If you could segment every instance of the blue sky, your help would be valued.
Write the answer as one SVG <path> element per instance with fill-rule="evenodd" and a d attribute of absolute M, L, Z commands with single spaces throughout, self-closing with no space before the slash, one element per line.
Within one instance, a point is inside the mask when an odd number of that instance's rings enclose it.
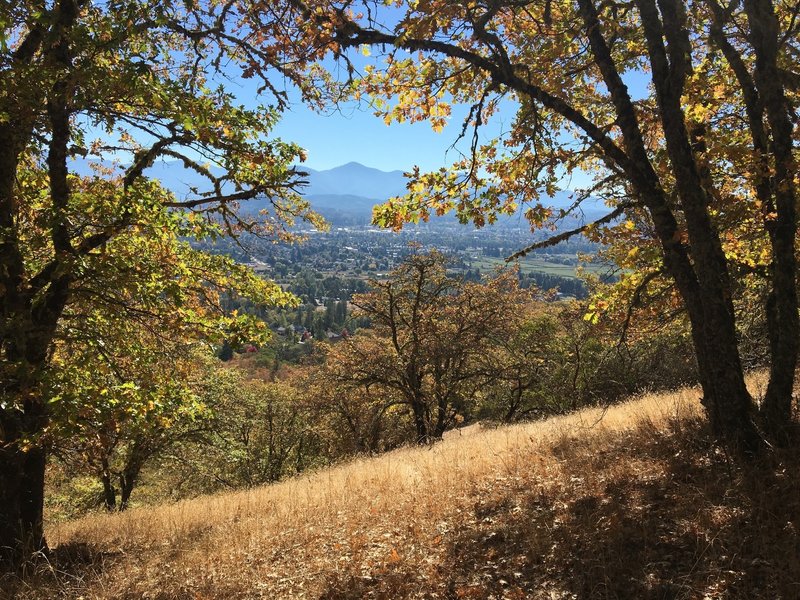
<path fill-rule="evenodd" d="M 434 132 L 428 123 L 394 123 L 388 127 L 365 102 L 345 104 L 335 111 L 319 114 L 297 102 L 285 113 L 275 133 L 285 140 L 298 143 L 309 152 L 306 166 L 318 170 L 324 170 L 354 161 L 370 167 L 386 171 L 398 170 L 407 171 L 418 165 L 423 171 L 435 170 L 458 159 L 458 153 L 450 148 L 458 136 L 467 108 L 455 109 L 449 125 L 440 133 Z M 374 6 L 375 16 L 390 29 L 405 14 L 402 9 Z M 371 63 L 383 64 L 379 52 L 369 58 L 353 50 L 348 56 L 357 70 Z M 331 59 L 324 61 L 331 73 L 344 73 L 341 67 Z"/>
<path fill-rule="evenodd" d="M 366 102 L 351 102 L 322 114 L 311 110 L 300 102 L 296 90 L 286 89 L 292 101 L 274 132 L 275 136 L 298 144 L 307 151 L 306 166 L 316 170 L 325 170 L 354 161 L 370 167 L 386 171 L 399 170 L 408 171 L 417 166 L 424 171 L 432 171 L 449 164 L 461 158 L 459 152 L 451 147 L 457 139 L 468 111 L 467 106 L 455 106 L 448 126 L 437 134 L 427 122 L 385 124 L 382 118 L 376 116 Z M 500 109 L 482 129 L 482 137 L 487 140 L 508 130 L 515 116 L 516 104 L 506 99 Z M 269 103 L 271 99 L 255 97 L 255 82 L 233 76 L 233 92 L 244 104 Z M 648 96 L 649 74 L 633 71 L 622 75 L 634 99 Z M 357 71 L 368 63 L 382 65 L 382 58 L 379 52 L 367 57 L 354 50 L 348 55 Z M 382 19 L 391 24 L 400 17 L 401 11 L 383 8 L 384 12 Z M 342 72 L 343 68 L 332 59 L 327 59 L 324 64 L 333 73 Z M 467 153 L 469 147 L 468 140 L 462 140 L 457 146 Z"/>
<path fill-rule="evenodd" d="M 451 147 L 458 137 L 466 107 L 456 107 L 448 125 L 441 133 L 434 132 L 428 122 L 385 124 L 382 118 L 376 117 L 368 106 L 353 103 L 325 114 L 318 114 L 298 104 L 285 113 L 274 133 L 285 140 L 296 142 L 308 151 L 307 166 L 317 170 L 328 169 L 353 161 L 385 171 L 398 170 L 408 171 L 415 165 L 426 171 L 434 170 L 458 159 L 459 153 Z M 507 116 L 498 116 L 491 131 L 499 131 L 504 120 L 509 123 L 514 113 L 510 111 Z M 466 149 L 466 143 L 462 142 L 457 146 Z"/>
<path fill-rule="evenodd" d="M 375 116 L 368 107 L 349 106 L 339 111 L 326 114 L 318 114 L 298 104 L 284 115 L 274 133 L 287 141 L 296 142 L 308 151 L 307 166 L 317 170 L 329 169 L 353 161 L 385 171 L 398 170 L 408 171 L 415 165 L 425 170 L 432 170 L 444 165 L 458 156 L 453 150 L 446 151 L 456 138 L 460 129 L 458 123 L 449 125 L 440 133 L 434 132 L 428 123 L 402 124 L 385 125 L 382 119 Z"/>
<path fill-rule="evenodd" d="M 399 170 L 408 171 L 417 166 L 424 171 L 432 171 L 462 158 L 459 153 L 451 147 L 458 137 L 469 108 L 465 106 L 455 106 L 448 126 L 438 134 L 428 123 L 394 123 L 387 126 L 381 117 L 376 117 L 366 103 L 350 103 L 324 114 L 314 112 L 299 102 L 297 90 L 287 89 L 293 104 L 283 115 L 280 123 L 274 131 L 275 136 L 298 144 L 307 151 L 306 166 L 316 170 L 325 170 L 354 161 L 370 167 L 386 171 Z M 506 99 L 490 122 L 483 127 L 482 136 L 487 140 L 508 130 L 515 116 L 516 104 Z M 376 3 L 371 9 L 373 16 L 389 30 L 402 18 L 405 9 L 386 7 Z M 233 77 L 234 89 L 230 90 L 246 104 L 271 101 L 267 98 L 254 98 L 255 82 Z M 623 76 L 634 99 L 646 96 L 649 76 L 642 72 L 629 72 Z M 357 72 L 369 64 L 383 65 L 382 52 L 375 50 L 369 58 L 354 50 L 347 54 Z M 342 66 L 330 57 L 323 64 L 332 73 L 346 75 Z M 469 147 L 468 140 L 462 140 L 458 146 L 466 153 Z"/>

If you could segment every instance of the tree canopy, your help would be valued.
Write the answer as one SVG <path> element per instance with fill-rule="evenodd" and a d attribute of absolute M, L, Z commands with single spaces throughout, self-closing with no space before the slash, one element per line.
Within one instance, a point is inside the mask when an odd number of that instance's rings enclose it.
<path fill-rule="evenodd" d="M 372 282 L 375 290 L 352 298 L 358 315 L 366 316 L 372 324 L 372 329 L 341 342 L 329 352 L 322 377 L 340 385 L 335 395 L 343 413 L 350 414 L 346 406 L 349 398 L 370 397 L 373 404 L 369 412 L 369 425 L 358 427 L 355 417 L 346 419 L 349 425 L 364 442 L 365 449 L 373 450 L 384 414 L 401 405 L 410 413 L 418 443 L 428 443 L 441 438 L 444 431 L 468 416 L 473 400 L 500 373 L 482 360 L 496 339 L 511 337 L 520 325 L 531 296 L 529 291 L 519 289 L 515 273 L 507 273 L 486 283 L 466 283 L 447 274 L 445 257 L 438 252 L 410 255 L 383 281 Z"/>

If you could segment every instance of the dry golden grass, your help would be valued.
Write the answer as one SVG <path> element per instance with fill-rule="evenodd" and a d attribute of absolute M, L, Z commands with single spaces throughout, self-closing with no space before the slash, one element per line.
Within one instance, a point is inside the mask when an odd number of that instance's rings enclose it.
<path fill-rule="evenodd" d="M 91 517 L 51 528 L 48 539 L 56 548 L 52 566 L 6 587 L 17 598 L 520 598 L 800 598 L 800 526 L 797 454 L 774 454 L 758 465 L 736 466 L 705 438 L 695 390 L 644 396 L 604 411 L 596 409 L 532 424 L 454 433 L 433 448 L 408 448 L 267 487 L 115 515 Z"/>

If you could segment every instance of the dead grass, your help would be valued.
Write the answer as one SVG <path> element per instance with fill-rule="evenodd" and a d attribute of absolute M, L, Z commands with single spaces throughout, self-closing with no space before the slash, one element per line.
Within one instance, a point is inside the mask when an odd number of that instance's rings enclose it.
<path fill-rule="evenodd" d="M 54 527 L 48 537 L 57 548 L 48 566 L 20 581 L 6 582 L 8 596 L 22 599 L 65 598 L 175 599 L 180 598 L 305 598 L 328 599 L 371 598 L 800 598 L 800 479 L 797 475 L 798 453 L 775 453 L 757 465 L 734 465 L 706 438 L 694 390 L 648 396 L 606 410 L 591 410 L 538 423 L 456 434 L 430 449 L 408 448 L 264 488 L 203 498 L 119 515 L 92 517 Z"/>

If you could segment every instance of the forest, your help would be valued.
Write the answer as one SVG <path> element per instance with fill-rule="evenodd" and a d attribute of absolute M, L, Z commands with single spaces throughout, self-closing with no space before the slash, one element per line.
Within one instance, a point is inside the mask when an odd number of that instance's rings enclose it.
<path fill-rule="evenodd" d="M 758 505 L 796 464 L 797 404 L 794 390 L 800 337 L 797 288 L 798 112 L 800 85 L 800 4 L 791 0 L 634 0 L 630 2 L 583 0 L 195 0 L 23 0 L 0 4 L 0 586 L 18 595 L 30 576 L 57 572 L 59 546 L 47 539 L 65 521 L 290 480 L 371 457 L 446 445 L 448 436 L 472 427 L 502 427 L 610 407 L 635 395 L 694 386 L 697 420 L 673 454 L 772 478 L 752 487 Z M 416 244 L 388 262 L 381 276 L 334 267 L 320 277 L 297 266 L 305 241 L 330 227 L 305 195 L 307 151 L 273 132 L 298 103 L 324 114 L 345 102 L 360 103 L 388 126 L 425 122 L 436 132 L 451 132 L 454 151 L 438 170 L 408 169 L 405 194 L 384 199 L 373 208 L 373 225 L 395 231 L 445 215 L 467 228 L 488 229 L 510 215 L 521 215 L 531 235 L 522 245 L 492 258 L 512 263 L 565 244 L 591 245 L 594 260 L 613 267 L 613 278 L 586 269 L 571 299 L 558 298 L 549 283 L 514 269 L 453 269 L 452 257 Z M 167 188 L 152 172 L 166 159 L 196 178 L 182 192 Z M 268 274 L 247 258 L 253 244 L 281 246 Z M 352 580 L 338 596 L 333 582 L 329 597 L 368 597 Z M 790 589 L 792 584 L 778 579 L 747 590 Z M 486 590 L 471 596 L 452 582 L 448 597 L 488 597 Z M 403 560 L 394 547 L 381 570 Z M 583 589 L 575 597 L 619 597 Z M 572 201 L 566 208 L 551 201 L 564 192 Z M 653 597 L 676 597 L 654 588 Z"/>

